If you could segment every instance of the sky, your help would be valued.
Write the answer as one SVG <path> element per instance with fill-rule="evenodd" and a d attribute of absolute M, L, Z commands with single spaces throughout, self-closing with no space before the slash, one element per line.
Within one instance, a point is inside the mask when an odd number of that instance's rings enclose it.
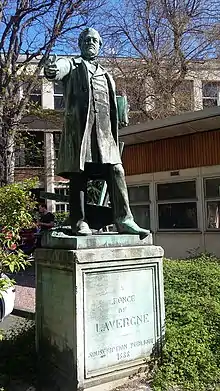
<path fill-rule="evenodd" d="M 41 23 L 40 25 L 39 18 L 35 19 L 31 27 L 25 30 L 22 48 L 23 53 L 28 50 L 31 52 L 35 49 L 40 47 L 47 28 L 49 30 L 52 23 L 52 15 L 48 14 L 41 21 L 42 24 L 44 22 L 45 29 Z M 96 13 L 92 19 L 87 22 L 87 26 L 91 26 L 96 28 L 100 31 L 102 36 L 103 36 L 104 42 L 105 53 L 114 53 L 115 49 L 114 43 L 109 41 L 107 37 L 110 27 L 110 18 L 105 18 Z M 77 41 L 81 28 L 71 32 L 64 40 L 58 40 L 51 53 L 64 54 L 69 55 L 79 53 Z M 128 40 L 122 38 L 117 43 L 121 50 L 119 55 L 127 55 L 129 53 L 137 56 L 137 52 L 132 50 Z M 106 0 L 106 9 L 108 8 L 112 11 L 115 7 L 120 6 L 120 11 L 122 8 L 123 0 Z M 128 27 L 136 39 L 140 39 L 140 34 L 134 30 L 132 31 L 133 24 L 133 19 L 132 15 L 128 15 L 129 11 L 128 7 L 127 19 L 128 17 Z M 208 8 L 211 4 L 216 7 L 216 14 L 220 14 L 220 0 L 210 0 L 206 3 Z M 12 4 L 15 4 L 15 0 L 10 0 L 10 8 L 7 10 L 9 19 L 13 10 Z M 4 25 L 0 23 L 0 38 L 3 31 Z M 136 0 L 137 5 L 141 0 Z M 190 42 L 192 49 L 194 44 Z M 103 9 L 98 12 L 104 11 L 104 7 Z M 181 0 L 184 4 L 185 0 Z M 72 23 L 76 22 L 76 19 L 72 22 Z M 199 1 L 206 1 L 204 0 L 196 0 Z M 177 3 L 181 1 L 176 0 Z M 164 37 L 160 37 L 161 40 Z M 103 52 L 100 53 L 102 56 Z M 48 37 L 48 32 L 46 34 Z"/>

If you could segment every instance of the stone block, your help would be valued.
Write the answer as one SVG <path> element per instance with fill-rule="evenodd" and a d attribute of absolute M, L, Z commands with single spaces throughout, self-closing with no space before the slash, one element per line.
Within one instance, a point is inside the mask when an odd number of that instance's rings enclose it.
<path fill-rule="evenodd" d="M 36 258 L 37 278 L 37 298 L 36 302 L 37 322 L 37 346 L 40 362 L 41 383 L 48 379 L 52 390 L 73 391 L 77 390 L 106 391 L 126 382 L 129 376 L 135 373 L 145 366 L 153 351 L 160 349 L 164 331 L 164 307 L 162 265 L 163 250 L 160 246 L 146 245 L 145 244 L 120 247 L 80 248 L 75 250 L 49 249 L 44 248 L 37 250 Z M 80 237 L 79 242 L 89 241 Z M 112 238 L 112 245 L 117 242 Z M 101 243 L 103 239 L 95 239 Z"/>
<path fill-rule="evenodd" d="M 55 248 L 64 249 L 72 249 L 70 250 L 87 249 L 103 248 L 114 247 L 124 247 L 139 246 L 148 245 L 153 243 L 152 238 L 152 234 L 150 234 L 146 237 L 144 239 L 140 239 L 139 235 L 121 234 L 113 232 L 113 233 L 108 232 L 106 233 L 89 235 L 87 236 L 77 236 L 70 234 L 71 230 L 69 227 L 69 229 L 61 228 L 59 232 L 56 228 L 45 232 L 42 237 L 41 243 L 42 247 L 46 248 L 57 249 Z"/>

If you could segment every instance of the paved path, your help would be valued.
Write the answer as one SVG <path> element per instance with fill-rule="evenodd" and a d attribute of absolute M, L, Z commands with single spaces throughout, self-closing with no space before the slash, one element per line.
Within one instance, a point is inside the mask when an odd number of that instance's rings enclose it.
<path fill-rule="evenodd" d="M 16 282 L 15 308 L 18 308 L 23 310 L 35 312 L 35 273 L 34 264 L 26 270 L 14 275 L 9 276 L 14 279 Z M 0 323 L 0 329 L 6 332 L 15 327 L 19 324 L 23 322 L 22 318 L 18 316 L 11 315 L 4 320 L 4 321 Z"/>
<path fill-rule="evenodd" d="M 35 271 L 34 264 L 32 264 L 32 266 L 26 269 L 26 270 L 12 276 L 11 276 L 16 282 L 16 290 L 15 303 L 15 307 L 27 310 L 35 311 Z"/>

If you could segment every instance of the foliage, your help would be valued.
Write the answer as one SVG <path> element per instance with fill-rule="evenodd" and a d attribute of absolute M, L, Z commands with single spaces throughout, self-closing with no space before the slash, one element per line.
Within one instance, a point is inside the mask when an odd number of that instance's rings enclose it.
<path fill-rule="evenodd" d="M 212 256 L 202 255 L 197 258 L 186 260 L 164 260 L 165 293 L 166 323 L 166 332 L 165 345 L 163 351 L 162 364 L 156 374 L 153 382 L 155 391 L 164 391 L 170 389 L 169 387 L 179 386 L 181 390 L 204 391 L 219 390 L 220 380 L 220 261 Z"/>
<path fill-rule="evenodd" d="M 67 218 L 69 214 L 66 212 L 56 212 L 54 213 L 55 217 L 55 222 L 57 226 L 62 225 Z"/>
<path fill-rule="evenodd" d="M 138 0 L 113 0 L 108 2 L 107 10 L 105 13 L 105 17 L 101 18 L 101 27 L 106 38 L 105 52 L 110 62 L 114 64 L 115 72 L 120 84 L 120 88 L 128 96 L 128 100 L 131 106 L 131 111 L 138 111 L 145 114 L 145 119 L 156 119 L 184 111 L 193 110 L 189 95 L 190 90 L 186 78 L 192 69 L 198 72 L 197 65 L 206 59 L 216 58 L 216 49 L 219 45 L 219 9 L 217 0 L 187 0 L 156 0 L 152 1 Z M 216 26 L 218 31 L 214 34 Z"/>
<path fill-rule="evenodd" d="M 28 263 L 25 254 L 19 248 L 20 233 L 21 229 L 30 227 L 33 223 L 32 214 L 35 204 L 30 195 L 30 189 L 34 187 L 35 181 L 31 180 L 27 180 L 21 184 L 18 183 L 0 187 L 0 292 L 7 289 L 9 285 L 13 285 L 13 281 L 5 279 L 1 274 L 9 272 L 13 273 L 25 268 Z"/>
<path fill-rule="evenodd" d="M 97 180 L 90 180 L 88 183 L 87 194 L 88 192 L 88 202 L 94 204 L 98 204 L 99 198 L 100 197 L 103 184 L 103 181 Z"/>

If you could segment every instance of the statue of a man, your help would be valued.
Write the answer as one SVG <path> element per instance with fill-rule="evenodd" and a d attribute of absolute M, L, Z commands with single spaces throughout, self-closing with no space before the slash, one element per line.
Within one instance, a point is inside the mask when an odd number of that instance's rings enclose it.
<path fill-rule="evenodd" d="M 113 210 L 114 222 L 119 233 L 139 234 L 143 237 L 148 235 L 149 231 L 141 228 L 135 223 L 130 209 L 127 188 L 119 150 L 117 108 L 115 88 L 114 81 L 108 73 L 97 61 L 97 57 L 102 44 L 102 40 L 98 32 L 91 28 L 87 28 L 80 34 L 78 43 L 81 51 L 81 56 L 77 58 L 64 58 L 48 60 L 43 71 L 48 80 L 62 80 L 64 92 L 65 110 L 64 127 L 61 137 L 59 154 L 56 173 L 70 180 L 70 219 L 73 233 L 77 235 L 88 235 L 93 234 L 87 222 L 85 210 L 87 183 L 88 178 L 93 178 L 97 174 L 106 180 L 111 204 Z"/>

